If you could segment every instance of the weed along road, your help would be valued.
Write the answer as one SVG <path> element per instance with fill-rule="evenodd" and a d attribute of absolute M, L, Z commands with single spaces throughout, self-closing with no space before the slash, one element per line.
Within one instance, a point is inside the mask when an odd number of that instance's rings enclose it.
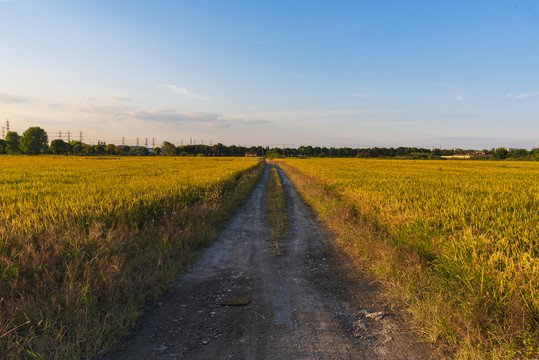
<path fill-rule="evenodd" d="M 379 288 L 356 270 L 345 256 L 334 246 L 332 237 L 317 221 L 310 209 L 305 205 L 284 173 L 279 170 L 287 203 L 289 222 L 289 237 L 281 243 L 279 255 L 272 251 L 272 244 L 268 241 L 269 229 L 264 217 L 264 200 L 269 171 L 267 166 L 258 184 L 246 203 L 228 224 L 226 228 L 189 271 L 180 277 L 167 297 L 144 313 L 129 339 L 117 348 L 107 359 L 391 359 L 431 359 L 429 347 L 420 342 L 397 312 L 386 306 L 379 296 Z"/>

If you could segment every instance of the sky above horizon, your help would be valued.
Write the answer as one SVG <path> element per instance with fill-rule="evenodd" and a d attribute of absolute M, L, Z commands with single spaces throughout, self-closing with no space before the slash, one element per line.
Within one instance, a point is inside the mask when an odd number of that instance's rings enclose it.
<path fill-rule="evenodd" d="M 233 1 L 102 1 L 66 1 L 0 0 L 0 125 L 9 119 L 11 129 L 21 133 L 32 125 L 46 129 L 50 140 L 60 137 L 78 139 L 81 131 L 85 142 L 125 143 L 131 145 L 167 141 L 177 144 L 204 143 L 298 147 L 302 145 L 365 147 L 414 146 L 452 148 L 539 147 L 539 3 L 535 1 Z"/>

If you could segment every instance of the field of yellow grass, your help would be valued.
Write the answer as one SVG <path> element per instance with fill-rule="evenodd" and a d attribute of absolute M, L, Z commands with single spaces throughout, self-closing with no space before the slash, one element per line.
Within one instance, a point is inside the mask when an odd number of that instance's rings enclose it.
<path fill-rule="evenodd" d="M 224 220 L 231 215 L 247 195 L 261 172 L 260 162 L 241 158 L 118 158 L 22 157 L 0 156 L 0 359 L 32 358 L 41 359 L 89 358 L 111 347 L 133 322 L 143 305 L 163 292 L 167 285 L 196 255 L 196 249 L 212 240 Z"/>
<path fill-rule="evenodd" d="M 387 286 L 390 297 L 407 305 L 424 333 L 450 358 L 531 358 L 539 355 L 539 164 L 527 162 L 433 161 L 414 161 L 355 159 L 286 159 L 281 163 L 302 194 L 328 226 L 340 236 L 343 246 Z"/>

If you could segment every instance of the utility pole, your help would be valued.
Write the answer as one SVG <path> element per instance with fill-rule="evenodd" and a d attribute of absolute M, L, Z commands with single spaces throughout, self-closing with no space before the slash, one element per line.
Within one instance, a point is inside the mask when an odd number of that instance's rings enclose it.
<path fill-rule="evenodd" d="M 283 156 L 284 158 L 285 156 L 285 145 L 284 143 L 282 148 Z"/>
<path fill-rule="evenodd" d="M 210 146 L 212 146 L 212 139 L 210 139 Z"/>

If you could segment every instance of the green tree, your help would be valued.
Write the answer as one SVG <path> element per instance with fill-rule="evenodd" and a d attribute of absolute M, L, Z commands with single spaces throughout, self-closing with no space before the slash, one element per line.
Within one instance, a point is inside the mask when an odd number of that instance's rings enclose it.
<path fill-rule="evenodd" d="M 508 151 L 506 148 L 499 148 L 494 151 L 493 156 L 494 159 L 502 160 L 507 158 L 509 152 Z"/>
<path fill-rule="evenodd" d="M 20 139 L 20 137 L 17 132 L 11 131 L 6 134 L 5 138 L 6 146 L 6 153 L 14 155 L 20 153 L 19 143 Z"/>
<path fill-rule="evenodd" d="M 106 151 L 104 146 L 100 145 L 97 145 L 93 146 L 93 152 L 98 155 L 104 155 Z"/>
<path fill-rule="evenodd" d="M 156 155 L 160 155 L 161 153 L 161 148 L 159 147 L 155 147 L 153 150 Z"/>
<path fill-rule="evenodd" d="M 139 156 L 147 156 L 149 155 L 149 151 L 148 148 L 144 147 L 145 146 L 141 146 L 136 149 L 136 155 Z"/>
<path fill-rule="evenodd" d="M 107 153 L 107 154 L 112 155 L 116 155 L 118 152 L 116 145 L 112 144 L 108 144 L 105 149 Z"/>
<path fill-rule="evenodd" d="M 82 142 L 73 140 L 70 143 L 71 152 L 75 155 L 80 155 L 83 151 L 84 149 L 83 144 Z"/>
<path fill-rule="evenodd" d="M 42 128 L 38 127 L 29 127 L 23 134 L 20 138 L 19 142 L 19 146 L 21 150 L 24 154 L 33 155 L 38 155 L 44 151 L 48 146 L 48 137 L 46 133 Z"/>
<path fill-rule="evenodd" d="M 164 141 L 162 145 L 162 151 L 164 155 L 168 156 L 172 156 L 174 155 L 176 150 L 176 146 L 173 144 L 167 141 Z"/>
<path fill-rule="evenodd" d="M 54 154 L 59 155 L 67 155 L 70 151 L 70 145 L 62 140 L 60 139 L 56 139 L 52 141 L 50 145 L 50 149 Z"/>
<path fill-rule="evenodd" d="M 508 156 L 506 157 L 511 158 L 518 159 L 523 158 L 531 154 L 525 149 L 512 149 L 512 150 L 508 152 Z"/>
<path fill-rule="evenodd" d="M 5 140 L 1 139 L 0 140 L 0 154 L 6 154 L 6 146 L 7 144 Z"/>

